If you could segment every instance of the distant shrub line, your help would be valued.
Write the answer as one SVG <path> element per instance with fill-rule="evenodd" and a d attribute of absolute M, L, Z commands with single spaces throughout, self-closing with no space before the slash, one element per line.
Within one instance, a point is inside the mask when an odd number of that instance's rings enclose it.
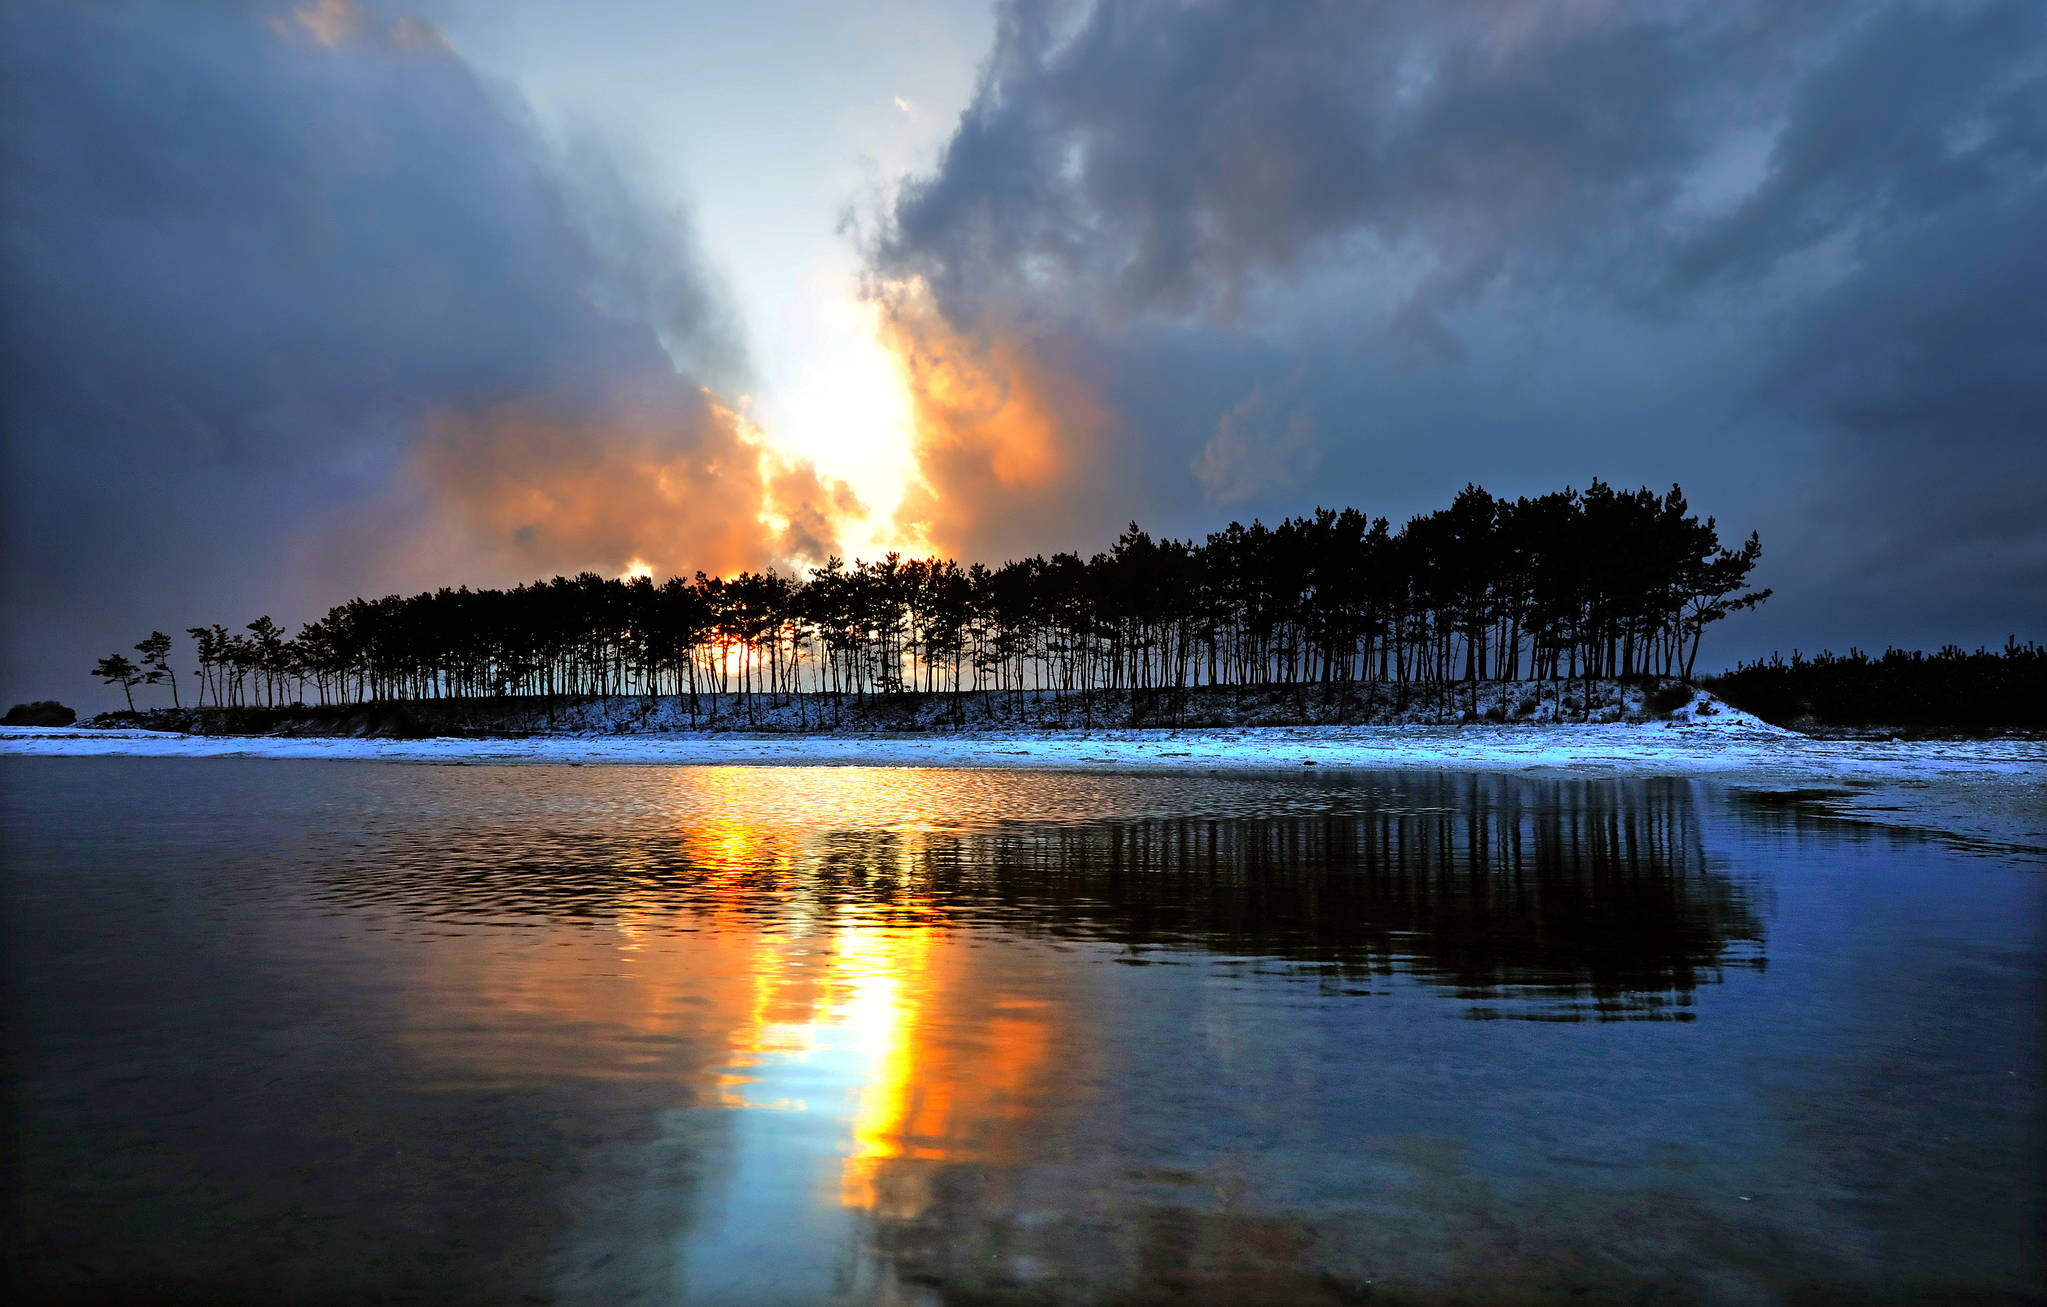
<path fill-rule="evenodd" d="M 1951 644 L 1932 654 L 1891 648 L 1876 658 L 1852 646 L 1846 654 L 1823 653 L 1809 659 L 1795 649 L 1788 662 L 1780 655 L 1744 664 L 1707 682 L 1715 693 L 1739 707 L 1779 724 L 1808 723 L 1835 726 L 1881 726 L 1976 729 L 2047 729 L 2047 647 L 2013 638 L 2001 649 L 1969 652 Z"/>

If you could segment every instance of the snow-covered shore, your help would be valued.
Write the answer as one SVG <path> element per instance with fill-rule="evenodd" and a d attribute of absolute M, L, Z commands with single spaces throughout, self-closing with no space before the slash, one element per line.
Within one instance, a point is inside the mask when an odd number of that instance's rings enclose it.
<path fill-rule="evenodd" d="M 1917 741 L 1817 740 L 1757 722 L 1723 717 L 1704 721 L 1525 726 L 1273 727 L 1199 730 L 1027 731 L 853 735 L 659 733 L 481 738 L 375 739 L 203 736 L 134 730 L 0 728 L 0 755 L 31 755 L 375 760 L 420 763 L 1037 768 L 1114 771 L 1293 771 L 1304 769 L 1427 769 L 1558 776 L 1678 776 L 1720 781 L 1743 789 L 1828 790 L 1819 807 L 1834 814 L 1945 832 L 1956 836 L 2047 849 L 2047 741 L 2032 739 Z"/>
<path fill-rule="evenodd" d="M 1695 686 L 1604 680 L 1592 682 L 1493 681 L 1468 684 L 1200 686 L 1176 692 L 1127 689 L 1061 693 L 1049 690 L 868 695 L 701 693 L 691 700 L 672 695 L 432 698 L 345 705 L 173 709 L 158 706 L 142 714 L 111 713 L 82 723 L 85 727 L 221 735 L 382 738 L 667 735 L 735 732 L 768 735 L 1056 732 L 1149 728 L 1222 731 L 1259 727 L 1310 726 L 1576 725 L 1650 721 L 1719 726 L 1760 726 L 1759 720 Z"/>

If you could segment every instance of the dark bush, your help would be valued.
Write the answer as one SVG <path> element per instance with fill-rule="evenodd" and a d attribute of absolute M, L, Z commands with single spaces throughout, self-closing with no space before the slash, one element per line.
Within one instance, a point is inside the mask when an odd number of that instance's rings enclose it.
<path fill-rule="evenodd" d="M 1706 683 L 1721 699 L 1779 725 L 1807 721 L 1828 726 L 1896 726 L 1977 730 L 2047 728 L 2047 647 L 2012 640 L 2000 650 L 1979 649 L 1971 654 L 1952 644 L 1931 655 L 1892 648 L 1876 659 L 1853 647 L 1844 656 L 1825 652 L 1809 660 L 1796 650 L 1788 662 L 1778 655 L 1741 666 Z"/>
<path fill-rule="evenodd" d="M 1645 697 L 1645 703 L 1648 710 L 1660 716 L 1666 716 L 1690 703 L 1694 696 L 1693 688 L 1680 682 L 1669 681 L 1650 690 Z"/>
<path fill-rule="evenodd" d="M 4 718 L 0 718 L 0 725 L 38 727 L 61 727 L 73 725 L 76 721 L 75 711 L 55 701 L 36 701 L 30 703 L 13 705 Z"/>

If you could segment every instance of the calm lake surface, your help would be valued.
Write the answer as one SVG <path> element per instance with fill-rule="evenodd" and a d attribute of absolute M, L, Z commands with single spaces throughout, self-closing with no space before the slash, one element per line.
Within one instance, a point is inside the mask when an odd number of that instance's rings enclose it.
<path fill-rule="evenodd" d="M 2 758 L 10 1276 L 38 1300 L 244 1302 L 1580 1302 L 2039 1301 L 2043 1291 L 2043 866 L 2039 857 L 1825 820 L 1703 783 L 1390 773 L 1202 777 L 809 768 L 492 767 L 238 760 Z"/>

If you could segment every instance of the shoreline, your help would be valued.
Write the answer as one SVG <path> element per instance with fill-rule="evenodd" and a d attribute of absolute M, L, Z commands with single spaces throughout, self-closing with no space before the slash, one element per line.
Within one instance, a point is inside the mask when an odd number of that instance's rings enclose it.
<path fill-rule="evenodd" d="M 209 756 L 504 761 L 603 761 L 682 765 L 721 764 L 1042 767 L 1144 766 L 1148 769 L 1285 768 L 1307 764 L 1366 768 L 1428 766 L 1507 771 L 1556 768 L 1706 774 L 1782 765 L 1858 764 L 1857 771 L 1915 771 L 1929 766 L 2047 773 L 2047 739 L 2026 735 L 1908 739 L 1809 735 L 1751 720 L 1709 724 L 1659 721 L 1524 724 L 1235 726 L 978 729 L 962 731 L 667 731 L 399 736 L 186 733 L 131 727 L 0 727 L 0 755 Z"/>
<path fill-rule="evenodd" d="M 2047 740 L 2017 737 L 1968 740 L 1824 740 L 1760 723 L 1713 722 L 1430 726 L 1290 726 L 1179 730 L 1141 728 L 844 734 L 705 733 L 565 734 L 518 737 L 355 738 L 327 736 L 200 736 L 132 729 L 0 727 L 0 757 L 224 758 L 446 765 L 946 768 L 1200 775 L 1305 776 L 1352 771 L 1462 771 L 1556 780 L 1676 778 L 1728 786 L 1819 815 L 1946 838 L 1960 843 L 2047 854 Z"/>

